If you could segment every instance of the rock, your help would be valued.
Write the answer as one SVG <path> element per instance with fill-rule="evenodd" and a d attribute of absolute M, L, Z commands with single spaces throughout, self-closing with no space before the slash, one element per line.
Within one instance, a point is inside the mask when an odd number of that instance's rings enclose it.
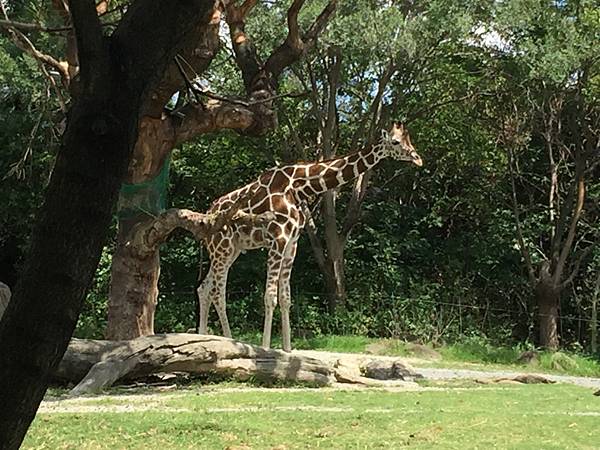
<path fill-rule="evenodd" d="M 360 365 L 360 370 L 364 377 L 381 380 L 396 380 L 413 381 L 418 378 L 423 378 L 420 374 L 416 373 L 414 369 L 400 360 L 367 360 Z"/>
<path fill-rule="evenodd" d="M 521 374 L 511 378 L 515 381 L 525 384 L 552 384 L 556 382 L 540 375 L 532 374 Z"/>
<path fill-rule="evenodd" d="M 518 357 L 517 362 L 522 364 L 533 365 L 538 365 L 539 363 L 539 355 L 537 351 L 535 351 L 529 350 L 531 351 L 526 351 L 524 352 Z"/>
<path fill-rule="evenodd" d="M 551 360 L 551 367 L 556 370 L 560 370 L 565 371 L 572 370 L 578 368 L 577 362 L 572 358 L 565 354 L 561 352 L 557 352 L 552 355 Z"/>
<path fill-rule="evenodd" d="M 412 356 L 425 359 L 436 360 L 442 360 L 442 355 L 438 352 L 431 348 L 425 345 L 417 343 L 410 343 L 410 342 L 405 345 L 405 347 L 408 353 Z"/>
<path fill-rule="evenodd" d="M 379 342 L 375 342 L 368 344 L 365 348 L 365 353 L 370 354 L 377 355 L 381 355 L 385 354 L 388 347 L 385 342 L 377 341 Z"/>
<path fill-rule="evenodd" d="M 600 396 L 600 390 L 597 391 L 592 395 L 596 396 Z"/>
<path fill-rule="evenodd" d="M 418 389 L 419 385 L 412 381 L 401 379 L 385 380 L 370 378 L 362 375 L 358 365 L 350 364 L 346 361 L 338 360 L 334 363 L 334 374 L 337 382 L 342 383 L 340 386 L 352 385 L 357 386 L 357 385 L 373 387 L 413 389 Z"/>
<path fill-rule="evenodd" d="M 360 374 L 360 372 L 356 366 L 351 366 L 339 360 L 334 364 L 334 374 L 337 382 L 342 383 L 360 384 L 364 384 L 363 378 Z"/>
<path fill-rule="evenodd" d="M 535 374 L 520 374 L 515 376 L 509 377 L 504 377 L 489 379 L 480 379 L 474 380 L 478 383 L 483 384 L 497 383 L 506 384 L 552 384 L 556 382 L 543 376 Z"/>

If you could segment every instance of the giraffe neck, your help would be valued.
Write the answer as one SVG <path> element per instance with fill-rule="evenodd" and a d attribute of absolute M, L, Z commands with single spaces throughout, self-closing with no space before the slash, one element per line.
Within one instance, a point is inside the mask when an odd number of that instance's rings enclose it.
<path fill-rule="evenodd" d="M 362 150 L 343 157 L 307 165 L 296 169 L 294 178 L 304 180 L 305 184 L 299 184 L 297 190 L 301 193 L 307 196 L 313 196 L 338 187 L 347 183 L 353 180 L 363 173 L 372 168 L 385 157 L 384 145 L 380 143 L 367 149 Z M 301 172 L 303 168 L 305 172 Z"/>

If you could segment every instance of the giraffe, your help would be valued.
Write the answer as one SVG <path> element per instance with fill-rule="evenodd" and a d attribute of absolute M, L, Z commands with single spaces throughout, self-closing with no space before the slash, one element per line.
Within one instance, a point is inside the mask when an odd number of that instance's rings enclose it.
<path fill-rule="evenodd" d="M 206 334 L 210 304 L 215 304 L 224 336 L 231 337 L 231 332 L 226 313 L 226 283 L 229 269 L 241 252 L 252 249 L 268 248 L 267 276 L 264 297 L 265 312 L 262 347 L 270 348 L 273 312 L 278 302 L 281 309 L 283 351 L 291 352 L 291 343 L 289 313 L 291 304 L 290 277 L 299 236 L 306 220 L 301 206 L 311 198 L 350 182 L 388 156 L 398 160 L 412 162 L 420 167 L 423 162 L 412 145 L 408 131 L 403 124 L 395 122 L 390 131 L 382 130 L 381 140 L 375 145 L 343 157 L 315 162 L 305 162 L 273 168 L 263 173 L 257 180 L 214 201 L 208 212 L 212 213 L 222 211 L 230 207 L 243 196 L 248 196 L 248 203 L 240 209 L 245 213 L 259 214 L 269 211 L 274 214 L 274 219 L 265 225 L 257 226 L 232 222 L 215 234 L 203 240 L 211 261 L 210 270 L 197 291 L 200 311 L 198 333 Z"/>

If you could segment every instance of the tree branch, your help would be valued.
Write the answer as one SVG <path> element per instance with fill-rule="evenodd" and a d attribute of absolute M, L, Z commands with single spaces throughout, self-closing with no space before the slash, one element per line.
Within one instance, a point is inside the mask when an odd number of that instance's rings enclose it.
<path fill-rule="evenodd" d="M 44 25 L 37 23 L 27 23 L 15 21 L 4 19 L 5 20 L 0 19 L 0 27 L 16 29 L 26 31 L 38 31 L 50 33 L 70 31 L 73 27 L 48 27 Z"/>
<path fill-rule="evenodd" d="M 38 50 L 27 36 L 17 29 L 18 27 L 14 24 L 23 25 L 22 23 L 10 21 L 7 14 L 4 6 L 2 2 L 0 2 L 0 10 L 5 20 L 0 20 L 0 27 L 5 29 L 4 33 L 8 35 L 16 46 L 23 51 L 31 56 L 37 61 L 42 64 L 47 65 L 55 69 L 61 76 L 64 85 L 68 86 L 70 78 L 66 65 L 60 62 L 53 57 Z"/>
<path fill-rule="evenodd" d="M 583 85 L 587 79 L 587 72 L 584 72 L 578 81 L 578 90 L 575 95 L 576 103 L 576 114 L 572 114 L 569 119 L 571 131 L 575 141 L 574 159 L 575 167 L 575 173 L 573 182 L 571 185 L 571 191 L 576 198 L 575 207 L 570 207 L 571 217 L 566 239 L 563 244 L 554 270 L 553 279 L 555 285 L 560 285 L 567 258 L 571 252 L 579 220 L 583 210 L 585 199 L 585 186 L 584 175 L 587 162 L 586 145 L 583 143 L 582 136 L 585 132 L 587 124 L 585 116 L 585 111 L 582 94 Z M 558 234 L 557 239 L 562 238 Z M 571 199 L 570 205 L 574 202 Z"/>
<path fill-rule="evenodd" d="M 175 146 L 191 139 L 198 135 L 217 131 L 223 129 L 231 129 L 243 132 L 252 128 L 257 120 L 255 112 L 250 108 L 226 102 L 215 100 L 207 101 L 203 106 L 190 104 L 185 106 L 179 111 L 183 116 L 182 120 L 175 128 Z"/>
<path fill-rule="evenodd" d="M 513 166 L 513 160 L 514 158 L 512 149 L 508 149 L 509 155 L 509 171 L 511 184 L 512 194 L 511 198 L 512 202 L 513 215 L 514 215 L 518 240 L 521 251 L 525 261 L 528 278 L 532 287 L 535 287 L 537 282 L 534 269 L 529 251 L 525 244 L 520 217 L 516 193 L 515 178 Z"/>
<path fill-rule="evenodd" d="M 69 6 L 75 32 L 83 91 L 99 84 L 107 82 L 104 79 L 106 70 L 110 65 L 110 58 L 107 44 L 102 34 L 102 27 L 96 11 L 96 6 L 94 0 L 69 0 Z M 105 70 L 98 70 L 103 67 Z"/>
<path fill-rule="evenodd" d="M 288 12 L 288 35 L 285 41 L 270 55 L 265 64 L 265 69 L 275 80 L 284 69 L 298 60 L 307 51 L 314 46 L 317 38 L 324 28 L 336 10 L 337 0 L 330 0 L 324 9 L 311 26 L 306 34 L 301 38 L 297 19 L 298 13 L 305 0 L 294 0 Z"/>
<path fill-rule="evenodd" d="M 349 234 L 360 218 L 361 207 L 365 197 L 367 187 L 373 171 L 369 170 L 359 176 L 353 185 L 352 194 L 343 223 L 340 235 L 345 242 L 348 238 Z M 371 116 L 369 130 L 367 140 L 367 145 L 372 145 L 376 137 L 376 130 L 381 118 L 381 108 L 383 95 L 387 86 L 397 69 L 394 60 L 390 59 L 379 80 L 377 92 L 371 103 L 369 110 L 366 114 Z"/>
<path fill-rule="evenodd" d="M 567 287 L 574 280 L 578 273 L 582 262 L 589 254 L 591 252 L 595 245 L 591 245 L 584 250 L 577 259 L 571 272 L 568 278 L 563 281 L 560 285 L 561 290 Z"/>
<path fill-rule="evenodd" d="M 581 175 L 576 178 L 577 192 L 577 201 L 570 224 L 567 237 L 562 247 L 559 258 L 554 271 L 554 284 L 559 285 L 567 258 L 571 250 L 575 236 L 578 222 L 582 213 L 585 197 L 585 185 L 582 173 Z"/>
<path fill-rule="evenodd" d="M 204 214 L 184 209 L 170 209 L 160 214 L 159 216 L 138 224 L 131 230 L 130 239 L 127 246 L 140 257 L 152 255 L 167 238 L 175 228 L 182 228 L 190 232 L 199 240 L 217 232 L 228 222 L 234 221 L 251 226 L 265 225 L 275 219 L 274 214 L 269 211 L 258 215 L 245 213 L 241 210 L 259 187 L 256 188 L 241 196 L 230 206 L 224 210 L 210 214 Z"/>
<path fill-rule="evenodd" d="M 240 6 L 236 6 L 234 1 L 229 1 L 226 6 L 226 21 L 229 27 L 231 40 L 235 56 L 236 62 L 241 71 L 247 93 L 250 95 L 253 90 L 256 77 L 261 69 L 261 64 L 258 58 L 256 49 L 252 41 L 245 32 L 245 23 L 247 16 L 251 10 L 256 4 L 258 0 L 247 0 Z"/>
<path fill-rule="evenodd" d="M 329 270 L 326 263 L 325 252 L 320 239 L 318 235 L 318 231 L 314 219 L 310 210 L 305 203 L 302 207 L 306 220 L 306 224 L 305 228 L 310 241 L 311 245 L 315 259 L 322 273 L 324 273 Z"/>
<path fill-rule="evenodd" d="M 176 55 L 181 55 L 194 70 L 196 74 L 204 72 L 214 57 L 220 45 L 219 30 L 221 19 L 221 2 L 217 0 L 138 0 L 130 5 L 111 37 L 112 46 L 117 47 L 118 51 L 126 60 L 119 61 L 120 65 L 128 69 L 128 78 L 133 82 L 150 77 L 151 92 L 141 114 L 159 118 L 163 113 L 164 107 L 173 94 L 183 87 L 184 83 L 174 59 Z M 168 46 L 159 46 L 162 42 L 156 36 L 169 36 Z M 168 61 L 166 68 L 157 73 L 156 66 L 164 67 L 163 61 Z M 153 54 L 153 58 L 144 57 Z"/>

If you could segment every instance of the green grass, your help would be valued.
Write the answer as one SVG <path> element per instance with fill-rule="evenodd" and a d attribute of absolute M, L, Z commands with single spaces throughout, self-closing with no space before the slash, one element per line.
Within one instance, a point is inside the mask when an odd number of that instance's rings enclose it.
<path fill-rule="evenodd" d="M 315 350 L 320 350 L 336 352 L 363 353 L 368 344 L 379 341 L 376 339 L 360 336 L 343 336 L 331 335 L 329 336 L 321 336 L 303 339 L 294 339 L 292 344 L 294 349 Z M 261 344 L 261 334 L 251 333 L 253 334 L 244 334 L 238 338 L 242 341 L 257 345 Z M 272 346 L 275 348 L 281 348 L 281 338 L 275 335 L 272 339 Z"/>
<path fill-rule="evenodd" d="M 391 449 L 407 447 L 425 449 L 503 448 L 520 449 L 591 449 L 600 447 L 600 400 L 588 390 L 570 385 L 499 385 L 479 387 L 462 383 L 460 388 L 455 385 L 444 385 L 433 390 L 393 392 L 372 389 L 359 391 L 338 391 L 330 389 L 267 390 L 263 389 L 237 390 L 218 388 L 190 388 L 183 391 L 152 396 L 112 396 L 64 402 L 71 408 L 84 404 L 86 408 L 101 406 L 107 409 L 103 412 L 86 412 L 38 413 L 24 444 L 24 449 L 239 449 L 305 449 L 309 448 L 362 449 L 378 448 Z M 146 407 L 144 411 L 113 412 L 117 407 Z"/>
<path fill-rule="evenodd" d="M 531 365 L 526 365 L 517 361 L 523 350 L 516 347 L 496 347 L 488 344 L 475 342 L 454 344 L 442 347 L 438 350 L 442 355 L 444 363 L 467 363 L 498 367 L 509 367 L 527 370 L 566 374 L 578 376 L 600 377 L 600 361 L 587 356 L 568 352 L 553 353 L 545 351 L 539 352 L 539 362 Z M 556 364 L 557 360 L 564 361 L 562 366 Z"/>
<path fill-rule="evenodd" d="M 561 367 L 553 363 L 553 353 L 543 351 L 539 352 L 539 363 L 530 365 L 519 363 L 518 359 L 524 349 L 518 346 L 509 347 L 495 346 L 481 339 L 473 339 L 460 343 L 445 345 L 435 349 L 441 356 L 442 360 L 426 362 L 428 366 L 453 368 L 464 367 L 467 362 L 470 369 L 501 369 L 525 371 L 535 371 L 578 376 L 600 377 L 600 360 L 589 356 L 568 352 L 561 352 L 559 356 L 566 355 L 568 363 Z M 364 353 L 369 345 L 379 347 L 377 354 L 392 356 L 415 356 L 408 350 L 404 341 L 392 339 L 378 339 L 359 336 L 321 336 L 307 339 L 295 339 L 292 346 L 296 349 L 305 349 L 335 352 Z M 260 334 L 245 335 L 240 339 L 260 345 Z M 280 348 L 281 343 L 276 337 L 273 343 L 274 347 Z"/>

